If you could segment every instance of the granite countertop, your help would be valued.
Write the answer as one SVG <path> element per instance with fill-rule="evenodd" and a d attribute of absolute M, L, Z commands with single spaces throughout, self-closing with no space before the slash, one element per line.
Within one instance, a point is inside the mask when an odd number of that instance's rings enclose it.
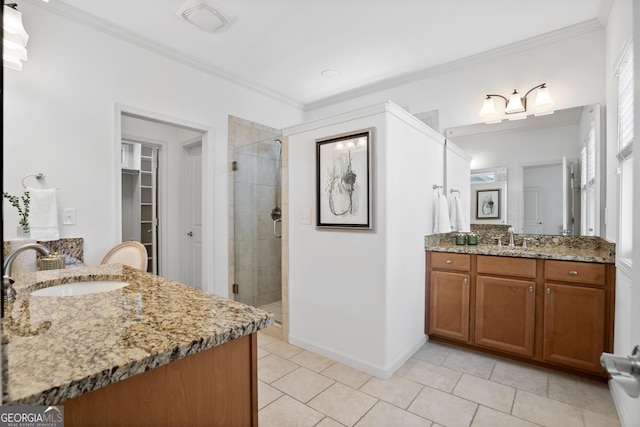
<path fill-rule="evenodd" d="M 454 244 L 456 232 L 443 234 L 429 235 L 425 237 L 425 250 L 438 252 L 461 253 L 500 256 L 571 261 L 602 263 L 615 263 L 615 244 L 604 239 L 597 237 L 551 236 L 545 235 L 528 235 L 527 240 L 527 248 L 522 248 L 522 240 L 518 241 L 515 247 L 510 247 L 506 245 L 498 246 L 494 244 L 460 245 Z M 482 239 L 486 242 L 490 239 Z"/>
<path fill-rule="evenodd" d="M 14 286 L 18 293 L 17 299 L 6 307 L 2 332 L 3 404 L 26 405 L 52 405 L 182 358 L 255 332 L 272 324 L 273 315 L 262 310 L 204 292 L 176 282 L 118 264 L 103 266 L 44 271 L 17 275 Z M 88 280 L 95 281 L 104 280 L 127 281 L 129 285 L 118 290 L 88 295 L 68 297 L 31 297 L 30 292 L 43 287 Z"/>

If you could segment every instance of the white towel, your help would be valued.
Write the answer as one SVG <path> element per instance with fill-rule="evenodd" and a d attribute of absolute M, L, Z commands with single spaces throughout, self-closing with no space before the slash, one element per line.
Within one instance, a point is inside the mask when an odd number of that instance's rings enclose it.
<path fill-rule="evenodd" d="M 37 189 L 28 187 L 27 190 L 30 195 L 30 209 L 29 216 L 30 234 L 31 238 L 40 241 L 50 241 L 59 239 L 58 213 L 57 208 L 56 189 Z"/>
<path fill-rule="evenodd" d="M 453 231 L 468 231 L 464 217 L 460 197 L 456 194 L 454 194 L 451 199 L 450 216 L 451 226 Z"/>
<path fill-rule="evenodd" d="M 451 232 L 451 225 L 449 215 L 448 207 L 448 203 L 447 199 L 445 195 L 440 195 L 437 191 L 434 195 L 434 233 L 446 233 Z"/>

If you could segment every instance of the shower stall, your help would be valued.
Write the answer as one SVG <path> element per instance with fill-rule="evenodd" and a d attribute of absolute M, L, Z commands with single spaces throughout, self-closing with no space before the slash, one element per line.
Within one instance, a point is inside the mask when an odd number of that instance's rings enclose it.
<path fill-rule="evenodd" d="M 237 140 L 233 152 L 234 213 L 234 292 L 236 300 L 253 306 L 262 308 L 275 314 L 276 322 L 282 323 L 281 300 L 282 296 L 281 243 L 282 230 L 281 213 L 281 172 L 282 142 L 276 138 L 270 138 L 265 140 L 239 145 Z"/>

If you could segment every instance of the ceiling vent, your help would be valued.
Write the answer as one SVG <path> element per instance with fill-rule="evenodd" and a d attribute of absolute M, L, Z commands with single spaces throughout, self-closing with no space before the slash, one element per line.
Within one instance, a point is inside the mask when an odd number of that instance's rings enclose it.
<path fill-rule="evenodd" d="M 205 31 L 210 32 L 214 32 L 220 30 L 233 21 L 235 17 L 221 7 L 205 0 L 191 0 L 184 4 L 178 12 L 178 14 L 193 24 Z"/>

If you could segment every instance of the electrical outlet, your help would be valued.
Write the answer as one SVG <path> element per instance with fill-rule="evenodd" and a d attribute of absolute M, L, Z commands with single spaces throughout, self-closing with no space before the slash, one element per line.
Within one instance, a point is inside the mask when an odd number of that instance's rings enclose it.
<path fill-rule="evenodd" d="M 66 225 L 75 225 L 76 223 L 76 212 L 75 208 L 65 208 L 63 211 L 63 224 Z"/>
<path fill-rule="evenodd" d="M 300 212 L 300 222 L 301 224 L 310 225 L 311 223 L 311 214 L 310 210 L 306 209 L 302 209 Z"/>

